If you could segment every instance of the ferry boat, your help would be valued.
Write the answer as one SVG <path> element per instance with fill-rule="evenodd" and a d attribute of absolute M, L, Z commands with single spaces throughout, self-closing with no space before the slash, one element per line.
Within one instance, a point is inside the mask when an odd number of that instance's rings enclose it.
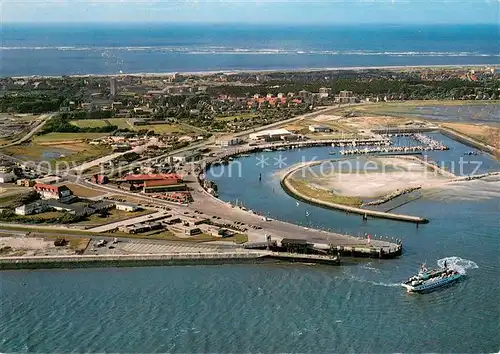
<path fill-rule="evenodd" d="M 411 277 L 406 281 L 400 284 L 408 290 L 408 292 L 423 293 L 431 291 L 452 283 L 462 278 L 465 275 L 453 269 L 448 269 L 447 267 L 428 270 L 427 269 L 424 264 L 417 275 Z"/>

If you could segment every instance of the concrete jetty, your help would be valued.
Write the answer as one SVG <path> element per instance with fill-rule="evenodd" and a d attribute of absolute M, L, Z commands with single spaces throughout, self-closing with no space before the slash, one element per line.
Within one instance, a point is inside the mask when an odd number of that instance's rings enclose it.
<path fill-rule="evenodd" d="M 323 255 L 305 254 L 300 254 L 281 252 L 241 250 L 232 252 L 175 253 L 165 254 L 141 254 L 119 255 L 86 255 L 64 256 L 42 256 L 0 257 L 0 270 L 54 268 L 121 267 L 156 266 L 179 265 L 211 265 L 233 263 L 253 263 L 271 261 L 277 261 L 311 263 L 329 265 L 337 265 L 341 263 L 339 257 L 332 257 Z"/>

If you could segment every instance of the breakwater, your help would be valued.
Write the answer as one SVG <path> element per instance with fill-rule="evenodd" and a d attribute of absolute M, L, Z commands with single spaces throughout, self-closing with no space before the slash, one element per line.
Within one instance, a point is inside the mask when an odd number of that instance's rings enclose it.
<path fill-rule="evenodd" d="M 267 262 L 280 261 L 306 263 L 312 263 L 330 265 L 336 265 L 340 264 L 340 258 L 313 254 L 304 254 L 281 252 L 259 251 L 247 251 L 238 252 L 214 252 L 192 253 L 152 254 L 108 255 L 87 255 L 53 256 L 40 256 L 0 257 L 0 270 L 31 269 L 77 268 L 122 267 L 168 266 L 182 265 L 209 265 L 232 264 Z M 378 251 L 373 253 L 376 255 Z"/>
<path fill-rule="evenodd" d="M 4 257 L 0 258 L 0 270 L 13 269 L 65 268 L 107 267 L 128 267 L 151 266 L 183 265 L 216 264 L 254 262 L 265 255 L 261 252 L 215 252 L 213 253 L 187 253 L 157 254 L 113 255 L 85 255 L 63 256 L 44 256 L 22 257 Z"/>
<path fill-rule="evenodd" d="M 301 164 L 290 170 L 284 175 L 280 182 L 283 189 L 290 195 L 295 198 L 318 206 L 340 210 L 361 215 L 365 218 L 369 216 L 375 217 L 415 223 L 418 224 L 429 223 L 427 219 L 421 217 L 402 214 L 397 214 L 365 209 L 321 200 L 305 195 L 297 191 L 294 186 L 290 183 L 289 178 L 291 175 L 299 169 L 310 165 L 322 163 L 322 161 L 316 161 L 309 164 Z"/>
<path fill-rule="evenodd" d="M 414 187 L 409 187 L 401 190 L 397 190 L 377 200 L 365 203 L 362 204 L 363 207 L 368 206 L 374 206 L 378 205 L 383 204 L 404 194 L 410 193 L 416 190 L 422 189 L 421 188 L 421 186 L 418 186 Z"/>

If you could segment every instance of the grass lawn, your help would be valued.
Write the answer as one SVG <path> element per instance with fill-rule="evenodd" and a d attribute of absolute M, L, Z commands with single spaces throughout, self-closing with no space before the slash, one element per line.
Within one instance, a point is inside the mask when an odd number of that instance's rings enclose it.
<path fill-rule="evenodd" d="M 111 149 L 104 146 L 93 146 L 80 141 L 56 141 L 51 143 L 27 143 L 25 144 L 12 146 L 2 149 L 4 153 L 21 159 L 35 161 L 50 161 L 54 167 L 57 161 L 62 164 L 67 163 L 73 167 L 74 164 L 79 164 L 111 153 Z M 54 156 L 64 155 L 63 157 L 53 158 L 51 154 L 57 154 Z"/>
<path fill-rule="evenodd" d="M 362 112 L 368 114 L 370 113 L 380 115 L 386 114 L 389 115 L 405 115 L 414 117 L 417 112 L 414 110 L 418 107 L 437 107 L 468 106 L 498 104 L 500 101 L 471 101 L 449 100 L 420 100 L 418 101 L 392 102 L 385 102 L 365 105 L 349 108 L 347 107 L 343 109 L 343 112 L 353 111 L 358 112 Z"/>
<path fill-rule="evenodd" d="M 139 125 L 133 126 L 128 124 L 129 118 L 111 118 L 106 120 L 109 121 L 111 125 L 114 125 L 121 129 L 127 128 L 135 131 L 144 130 L 152 130 L 158 134 L 169 134 L 177 132 L 178 133 L 186 133 L 187 129 L 181 125 L 173 124 L 165 124 L 143 125 Z"/>
<path fill-rule="evenodd" d="M 47 133 L 49 134 L 38 135 L 34 137 L 33 142 L 38 143 L 46 143 L 66 141 L 75 141 L 90 140 L 109 135 L 109 133 Z"/>
<path fill-rule="evenodd" d="M 289 178 L 288 181 L 293 188 L 301 195 L 302 195 L 322 201 L 350 206 L 360 207 L 362 203 L 361 199 L 357 197 L 353 197 L 336 195 L 325 190 L 317 189 L 310 186 L 306 181 Z"/>
<path fill-rule="evenodd" d="M 51 165 L 54 167 L 57 166 L 61 166 L 65 167 L 66 164 L 71 167 L 74 167 L 83 163 L 105 156 L 112 152 L 111 148 L 104 146 L 98 146 L 88 145 L 88 148 L 85 149 L 78 152 L 65 157 L 61 157 L 51 161 Z"/>
<path fill-rule="evenodd" d="M 70 122 L 71 124 L 81 128 L 90 128 L 103 127 L 107 126 L 106 122 L 104 120 L 98 119 L 83 119 L 81 120 L 75 120 Z"/>
<path fill-rule="evenodd" d="M 157 231 L 149 233 L 139 234 L 127 234 L 123 237 L 140 239 L 163 240 L 171 241 L 188 242 L 199 243 L 217 241 L 226 241 L 235 243 L 240 244 L 244 243 L 248 241 L 247 235 L 241 234 L 236 234 L 231 237 L 225 238 L 214 236 L 210 234 L 201 234 L 193 236 L 187 237 L 179 237 L 174 233 L 167 230 Z M 109 235 L 117 235 L 117 233 L 113 233 Z"/>
<path fill-rule="evenodd" d="M 470 137 L 480 142 L 493 146 L 500 147 L 500 128 L 484 125 L 471 124 L 461 123 L 442 123 L 441 126 L 452 130 L 462 134 Z"/>
<path fill-rule="evenodd" d="M 143 210 L 135 212 L 130 212 L 114 209 L 110 209 L 108 217 L 102 217 L 96 214 L 92 215 L 85 220 L 77 223 L 76 225 L 101 225 L 137 217 L 144 215 L 152 214 L 154 212 L 150 210 Z"/>
<path fill-rule="evenodd" d="M 54 211 L 49 211 L 47 212 L 41 213 L 33 215 L 27 215 L 23 217 L 26 219 L 38 219 L 47 220 L 60 217 L 66 214 L 64 213 L 66 212 Z"/>
<path fill-rule="evenodd" d="M 103 194 L 103 192 L 102 191 L 98 191 L 78 185 L 71 183 L 65 183 L 65 184 L 73 193 L 75 195 L 79 197 L 88 198 L 99 196 Z"/>
<path fill-rule="evenodd" d="M 218 121 L 230 121 L 247 119 L 253 119 L 259 117 L 259 115 L 258 114 L 250 113 L 243 113 L 245 114 L 240 114 L 232 116 L 226 116 L 216 117 L 215 119 Z"/>

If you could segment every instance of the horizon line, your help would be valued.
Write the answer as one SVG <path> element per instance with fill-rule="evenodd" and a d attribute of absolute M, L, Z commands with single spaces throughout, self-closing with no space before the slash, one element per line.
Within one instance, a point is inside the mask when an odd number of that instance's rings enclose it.
<path fill-rule="evenodd" d="M 29 21 L 7 21 L 3 19 L 0 27 L 6 25 L 87 25 L 85 24 L 118 25 L 120 24 L 125 25 L 245 25 L 290 26 L 303 26 L 332 27 L 349 26 L 370 25 L 397 26 L 401 27 L 420 26 L 457 26 L 484 25 L 500 27 L 500 22 L 464 22 L 460 23 L 454 22 L 410 22 L 402 23 L 366 21 L 360 22 L 331 23 L 325 22 L 269 22 L 265 21 L 261 22 L 239 21 L 235 22 L 205 21 L 175 21 L 171 22 L 155 21 L 122 21 L 117 19 L 113 20 L 85 21 L 77 22 L 73 21 L 69 22 L 63 21 L 41 21 L 37 22 Z"/>

